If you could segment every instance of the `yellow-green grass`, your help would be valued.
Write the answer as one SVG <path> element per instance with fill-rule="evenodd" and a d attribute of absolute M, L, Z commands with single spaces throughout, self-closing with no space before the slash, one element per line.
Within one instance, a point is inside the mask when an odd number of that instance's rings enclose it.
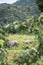
<path fill-rule="evenodd" d="M 24 42 L 26 40 L 32 40 L 32 44 L 28 44 L 29 49 L 30 48 L 33 47 L 37 48 L 38 44 L 38 40 L 37 35 L 27 35 L 23 34 L 25 35 L 21 34 L 10 34 L 5 38 L 9 40 L 9 41 L 16 40 L 19 42 L 19 46 L 17 47 L 13 46 L 15 47 L 11 48 L 8 49 L 9 53 L 13 53 L 17 51 L 20 52 L 21 52 L 25 49 L 26 45 Z M 3 46 L 4 41 L 0 39 L 0 44 L 2 44 Z"/>
<path fill-rule="evenodd" d="M 19 46 L 18 47 L 14 47 L 9 49 L 10 51 L 8 52 L 13 53 L 17 52 L 15 51 L 21 52 L 25 49 L 26 45 L 24 42 L 26 40 L 32 40 L 32 44 L 28 44 L 29 49 L 30 48 L 33 47 L 37 48 L 38 44 L 38 40 L 37 35 L 28 35 L 16 34 L 11 34 L 7 37 L 9 41 L 16 40 L 19 42 Z"/>
<path fill-rule="evenodd" d="M 19 42 L 19 46 L 18 47 L 13 47 L 13 48 L 7 48 L 8 49 L 8 58 L 10 55 L 14 55 L 15 53 L 22 53 L 25 50 L 26 44 L 24 43 L 25 40 L 32 40 L 32 44 L 28 44 L 28 46 L 29 48 L 34 47 L 37 48 L 38 45 L 38 38 L 37 35 L 22 35 L 22 34 L 10 34 L 5 38 L 8 39 L 9 41 L 16 40 Z M 9 65 L 14 65 L 12 60 L 10 60 L 10 58 L 9 59 L 10 61 L 8 61 L 10 64 Z M 4 43 L 4 41 L 0 39 L 0 44 L 3 44 Z M 14 58 L 11 56 L 11 57 Z M 11 62 L 11 63 L 10 62 Z"/>
<path fill-rule="evenodd" d="M 10 54 L 13 55 L 16 53 L 16 54 L 21 53 L 24 51 L 26 45 L 25 45 L 24 41 L 27 40 L 32 40 L 32 44 L 28 44 L 29 49 L 30 48 L 33 47 L 37 48 L 39 41 L 38 43 L 38 39 L 37 35 L 28 35 L 16 34 L 11 34 L 7 37 L 9 41 L 16 40 L 19 42 L 19 46 L 17 47 L 10 48 L 8 51 L 9 55 L 8 53 L 8 57 Z M 13 61 L 11 60 L 9 61 L 10 65 L 14 65 Z M 16 65 L 16 64 L 15 63 L 15 65 Z"/>

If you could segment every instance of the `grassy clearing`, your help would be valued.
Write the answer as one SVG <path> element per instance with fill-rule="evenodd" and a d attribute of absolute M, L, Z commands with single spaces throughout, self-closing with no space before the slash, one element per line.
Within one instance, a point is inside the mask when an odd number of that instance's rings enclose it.
<path fill-rule="evenodd" d="M 18 54 L 18 53 L 22 53 L 23 52 L 26 45 L 24 43 L 25 40 L 32 40 L 33 41 L 31 45 L 30 43 L 28 46 L 29 48 L 34 47 L 36 47 L 37 49 L 38 44 L 38 40 L 37 35 L 23 35 L 15 34 L 11 35 L 11 34 L 7 37 L 10 41 L 13 40 L 17 40 L 19 42 L 19 46 L 18 47 L 14 47 L 8 50 L 8 54 L 9 52 L 8 56 L 8 60 L 10 64 L 8 65 L 14 65 L 13 61 L 12 60 L 15 53 Z M 15 65 L 16 65 L 16 64 L 15 63 Z"/>
<path fill-rule="evenodd" d="M 19 42 L 19 45 L 20 46 L 11 48 L 8 50 L 11 54 L 11 52 L 13 53 L 17 51 L 20 52 L 24 50 L 26 46 L 27 45 L 23 42 L 26 40 L 32 40 L 32 44 L 28 44 L 28 46 L 29 48 L 34 47 L 36 47 L 37 49 L 38 44 L 38 40 L 37 35 L 27 35 L 23 34 L 25 35 L 21 34 L 10 34 L 6 37 L 9 41 L 16 40 Z M 3 46 L 4 41 L 0 39 L 0 44 L 2 44 Z M 9 50 L 10 50 L 10 51 L 9 51 Z"/>
<path fill-rule="evenodd" d="M 12 34 L 14 35 L 10 34 L 7 38 L 9 39 L 9 41 L 13 40 L 17 40 L 19 42 L 19 46 L 18 47 L 14 47 L 8 50 L 9 53 L 22 52 L 25 48 L 26 46 L 24 42 L 26 40 L 32 40 L 33 41 L 31 45 L 30 43 L 28 46 L 29 48 L 34 47 L 36 47 L 37 49 L 38 43 L 37 35 L 24 35 L 20 34 L 22 35 L 18 34 Z"/>
<path fill-rule="evenodd" d="M 10 34 L 6 37 L 9 41 L 16 40 L 19 42 L 19 46 L 17 47 L 9 48 L 8 51 L 8 56 L 7 54 L 8 61 L 10 64 L 8 65 L 14 65 L 13 61 L 12 60 L 15 53 L 18 53 L 16 54 L 21 53 L 24 51 L 24 50 L 26 46 L 24 43 L 25 40 L 32 40 L 33 41 L 31 45 L 30 43 L 28 46 L 29 48 L 34 47 L 36 47 L 37 49 L 38 44 L 38 40 L 37 35 L 24 35 L 20 34 L 22 35 L 18 34 Z M 4 41 L 2 40 L 0 40 L 0 45 L 2 43 L 3 45 Z"/>

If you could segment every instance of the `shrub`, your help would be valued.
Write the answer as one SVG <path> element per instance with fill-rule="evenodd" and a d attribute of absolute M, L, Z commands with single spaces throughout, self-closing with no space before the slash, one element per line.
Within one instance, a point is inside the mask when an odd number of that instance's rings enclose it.
<path fill-rule="evenodd" d="M 2 48 L 0 48 L 0 65 L 8 65 L 6 57 L 7 55 L 7 50 L 6 50 Z"/>
<path fill-rule="evenodd" d="M 5 36 L 4 35 L 0 33 L 0 39 L 5 40 Z"/>
<path fill-rule="evenodd" d="M 9 40 L 5 40 L 4 45 L 3 43 L 4 48 L 9 48 L 10 44 L 9 46 Z"/>
<path fill-rule="evenodd" d="M 31 64 L 36 62 L 38 60 L 39 56 L 37 55 L 39 55 L 38 51 L 34 48 L 30 48 L 32 49 L 28 49 L 21 53 L 18 57 L 16 55 L 16 60 L 14 56 L 14 62 L 18 64 L 19 65 L 21 65 L 22 63 L 22 65 L 26 63 L 26 65 L 31 65 Z"/>
<path fill-rule="evenodd" d="M 42 24 L 43 20 L 42 22 L 43 18 L 43 15 L 40 15 L 39 20 L 38 18 L 39 24 L 39 28 L 38 35 L 39 45 L 38 50 L 40 54 L 40 58 L 42 54 L 43 56 L 43 22 Z"/>

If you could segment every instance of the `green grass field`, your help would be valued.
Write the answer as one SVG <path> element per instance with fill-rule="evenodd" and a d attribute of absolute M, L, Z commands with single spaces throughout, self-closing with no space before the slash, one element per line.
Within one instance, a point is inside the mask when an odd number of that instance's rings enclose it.
<path fill-rule="evenodd" d="M 38 43 L 40 43 L 38 42 L 38 36 L 37 35 L 22 35 L 22 34 L 10 34 L 6 37 L 9 41 L 16 40 L 19 42 L 19 46 L 18 47 L 7 48 L 8 49 L 8 62 L 9 62 L 9 65 L 14 65 L 13 60 L 12 60 L 15 53 L 19 54 L 18 53 L 22 53 L 25 50 L 26 44 L 24 43 L 25 40 L 32 40 L 32 44 L 28 44 L 28 48 L 34 47 L 37 48 L 38 47 Z M 2 43 L 3 44 L 4 42 L 3 40 L 0 39 L 0 45 Z M 43 64 L 42 61 L 39 60 L 40 62 L 39 63 L 42 65 Z M 41 63 L 42 63 L 42 64 Z M 16 64 L 15 65 L 16 65 Z"/>
<path fill-rule="evenodd" d="M 37 48 L 38 44 L 38 36 L 36 35 L 31 35 L 19 34 L 10 34 L 6 37 L 9 41 L 16 40 L 17 40 L 19 44 L 19 46 L 17 47 L 12 47 L 10 50 L 11 53 L 14 49 L 14 52 L 18 50 L 19 51 L 21 51 L 25 49 L 26 45 L 24 42 L 26 40 L 32 40 L 32 44 L 28 44 L 29 49 L 30 48 L 33 47 Z M 3 46 L 4 41 L 0 39 L 0 44 L 2 44 Z"/>
<path fill-rule="evenodd" d="M 13 53 L 17 51 L 20 52 L 24 50 L 26 46 L 27 45 L 23 42 L 26 40 L 32 40 L 32 44 L 28 44 L 28 48 L 34 47 L 37 48 L 38 46 L 38 40 L 37 35 L 28 35 L 16 34 L 11 35 L 13 34 L 11 34 L 7 37 L 9 41 L 16 40 L 19 42 L 19 46 L 17 47 L 13 47 L 10 49 L 9 50 L 10 53 Z"/>
<path fill-rule="evenodd" d="M 26 40 L 32 40 L 32 44 L 28 44 L 28 48 L 34 47 L 37 48 L 38 46 L 38 42 L 39 44 L 37 35 L 28 35 L 16 34 L 10 34 L 7 38 L 9 41 L 16 40 L 19 42 L 19 46 L 17 47 L 15 47 L 8 49 L 8 54 L 9 52 L 8 57 L 11 55 L 11 57 L 9 58 L 13 59 L 11 58 L 13 54 L 17 53 L 18 55 L 18 53 L 22 53 L 24 50 L 26 46 L 24 42 Z M 10 64 L 8 65 L 14 65 L 13 61 L 11 59 L 9 62 Z M 16 65 L 16 64 L 15 63 L 15 65 Z"/>

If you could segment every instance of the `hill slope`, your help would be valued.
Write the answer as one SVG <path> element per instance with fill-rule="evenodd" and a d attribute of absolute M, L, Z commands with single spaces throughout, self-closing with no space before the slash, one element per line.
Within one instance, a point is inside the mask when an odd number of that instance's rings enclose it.
<path fill-rule="evenodd" d="M 25 21 L 27 16 L 31 16 L 32 15 L 36 17 L 34 18 L 37 18 L 39 14 L 40 11 L 39 10 L 36 4 L 34 4 L 35 2 L 35 0 L 19 0 L 21 1 L 17 1 L 17 2 L 12 4 L 8 4 L 4 3 L 5 4 L 0 4 L 0 23 L 6 23 L 15 22 L 13 21 L 18 20 Z"/>
<path fill-rule="evenodd" d="M 29 6 L 35 3 L 36 0 L 19 0 L 15 3 L 14 4 L 14 5 L 23 6 Z"/>

